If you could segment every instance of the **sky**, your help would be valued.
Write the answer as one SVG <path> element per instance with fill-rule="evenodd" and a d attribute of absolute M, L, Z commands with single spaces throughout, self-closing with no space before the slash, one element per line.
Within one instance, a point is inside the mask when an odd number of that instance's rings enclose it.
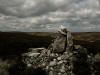
<path fill-rule="evenodd" d="M 61 24 L 67 27 L 69 31 L 76 32 L 100 32 L 100 0 L 0 0 L 0 31 L 14 31 L 31 32 L 54 32 L 58 30 Z"/>

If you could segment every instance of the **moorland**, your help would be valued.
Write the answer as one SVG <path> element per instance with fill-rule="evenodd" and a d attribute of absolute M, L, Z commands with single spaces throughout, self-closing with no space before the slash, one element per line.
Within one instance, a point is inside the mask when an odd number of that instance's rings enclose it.
<path fill-rule="evenodd" d="M 30 48 L 34 48 L 43 47 L 48 48 L 48 47 L 50 44 L 51 42 L 52 44 L 52 40 L 54 40 L 57 34 L 58 33 L 43 32 L 0 32 L 0 56 L 16 55 L 20 55 L 22 53 L 27 52 L 27 49 Z M 88 53 L 92 53 L 96 54 L 96 53 L 100 52 L 100 32 L 78 32 L 76 33 L 72 33 L 72 34 L 74 38 L 74 44 L 78 45 L 82 45 L 84 47 L 88 49 Z"/>

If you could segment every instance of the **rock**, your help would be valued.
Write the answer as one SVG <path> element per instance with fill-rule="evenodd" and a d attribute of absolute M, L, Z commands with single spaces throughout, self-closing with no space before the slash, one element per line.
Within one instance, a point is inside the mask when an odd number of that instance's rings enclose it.
<path fill-rule="evenodd" d="M 49 65 L 49 66 L 53 66 L 56 65 L 56 61 L 51 61 Z"/>
<path fill-rule="evenodd" d="M 82 46 L 78 45 L 74 45 L 75 50 L 76 49 L 78 49 Z"/>
<path fill-rule="evenodd" d="M 89 70 L 87 60 L 89 58 L 87 54 L 87 49 L 83 47 L 80 45 L 73 45 L 73 37 L 72 37 L 70 32 L 69 31 L 65 31 L 65 29 L 63 33 L 63 29 L 58 35 L 56 39 L 54 41 L 50 46 L 48 49 L 42 48 L 35 48 L 30 52 L 26 53 L 26 55 L 24 54 L 25 56 L 23 57 L 24 63 L 28 64 L 32 64 L 32 66 L 37 68 L 40 67 L 38 68 L 43 68 L 43 70 L 47 70 L 45 71 L 49 73 L 49 75 L 91 75 L 87 73 L 89 72 Z"/>
<path fill-rule="evenodd" d="M 55 56 L 54 53 L 51 53 L 51 56 L 54 57 Z"/>
<path fill-rule="evenodd" d="M 66 39 L 67 38 L 62 35 L 58 35 L 60 36 L 57 36 L 56 40 L 55 38 L 53 45 L 52 43 L 53 51 L 54 52 L 59 53 L 64 51 Z"/>
<path fill-rule="evenodd" d="M 51 71 L 50 70 L 49 75 L 54 75 L 53 71 Z"/>
<path fill-rule="evenodd" d="M 24 53 L 25 58 L 25 61 L 24 62 L 28 64 L 31 64 L 32 62 L 32 66 L 37 67 L 37 65 L 40 65 L 45 66 L 41 68 L 45 69 L 48 73 L 49 71 L 49 75 L 57 75 L 58 73 L 59 72 L 60 72 L 59 75 L 61 74 L 62 75 L 62 73 L 66 73 L 64 65 L 65 66 L 66 66 L 67 60 L 65 59 L 68 54 L 67 50 L 72 51 L 68 49 L 72 49 L 70 48 L 73 44 L 72 37 L 70 33 L 71 32 L 68 32 L 64 34 L 63 33 L 59 33 L 59 37 L 58 35 L 57 37 L 51 45 L 52 45 L 50 49 L 50 47 L 47 49 L 41 48 L 43 49 L 39 48 L 36 48 L 35 50 L 35 48 L 31 50 L 32 51 L 25 54 Z M 26 59 L 27 57 L 27 61 Z"/>
<path fill-rule="evenodd" d="M 100 75 L 100 55 L 99 57 L 98 55 L 93 58 L 95 59 L 93 64 L 94 66 L 93 65 L 95 73 L 93 74 L 98 75 Z"/>
<path fill-rule="evenodd" d="M 63 74 L 65 71 L 64 69 L 60 69 L 60 70 Z"/>
<path fill-rule="evenodd" d="M 65 70 L 64 64 L 62 67 L 63 70 Z"/>
<path fill-rule="evenodd" d="M 31 64 L 27 64 L 27 67 L 31 67 L 33 65 Z"/>
<path fill-rule="evenodd" d="M 16 66 L 18 70 L 19 73 L 19 69 L 24 72 L 28 70 L 31 71 L 26 75 L 31 74 L 29 73 L 35 69 L 42 68 L 42 70 L 44 70 L 50 75 L 94 75 L 92 74 L 96 75 L 100 75 L 100 55 L 94 57 L 90 55 L 87 54 L 87 49 L 83 47 L 80 45 L 74 45 L 73 42 L 73 37 L 72 37 L 70 32 L 65 29 L 67 28 L 62 28 L 59 33 L 57 37 L 54 41 L 50 46 L 48 49 L 42 48 L 29 48 L 28 51 L 30 52 L 24 53 L 22 55 L 22 63 L 24 64 L 20 64 L 18 68 L 16 65 L 15 68 L 16 70 Z M 0 59 L 0 75 L 9 75 L 8 70 L 11 65 L 9 65 L 11 64 Z M 16 74 L 19 75 L 25 75 L 21 73 L 22 74 Z M 92 73 L 90 74 L 89 72 L 91 71 Z M 23 65 L 23 68 L 20 66 Z"/>
<path fill-rule="evenodd" d="M 68 31 L 66 31 L 64 30 L 65 31 L 63 35 L 62 31 L 63 32 L 63 28 L 57 37 L 54 41 L 55 42 L 51 44 L 52 46 L 53 52 L 57 53 L 61 53 L 67 50 L 69 51 L 67 52 L 71 51 L 73 44 L 73 37 L 72 37 L 70 32 Z"/>
<path fill-rule="evenodd" d="M 59 57 L 56 59 L 60 60 L 63 58 Z"/>
<path fill-rule="evenodd" d="M 63 75 L 60 73 L 58 73 L 58 75 Z"/>
<path fill-rule="evenodd" d="M 33 57 L 32 56 L 36 57 L 41 54 L 39 53 L 31 53 L 27 56 Z"/>
<path fill-rule="evenodd" d="M 58 65 L 63 63 L 63 61 L 60 61 L 57 63 Z"/>
<path fill-rule="evenodd" d="M 10 75 L 8 70 L 9 70 L 10 67 L 14 64 L 16 63 L 11 60 L 5 60 L 5 61 L 1 59 L 0 60 L 0 75 Z"/>
<path fill-rule="evenodd" d="M 45 50 L 45 48 L 29 48 L 28 51 L 31 52 L 35 53 L 39 52 L 43 50 Z"/>
<path fill-rule="evenodd" d="M 30 52 L 29 53 L 25 53 L 21 55 L 24 56 L 28 56 L 32 58 L 33 57 L 38 57 L 36 56 L 40 55 L 40 53 L 36 53 Z"/>
<path fill-rule="evenodd" d="M 47 67 L 44 69 L 48 70 L 49 68 L 49 66 L 45 66 Z"/>

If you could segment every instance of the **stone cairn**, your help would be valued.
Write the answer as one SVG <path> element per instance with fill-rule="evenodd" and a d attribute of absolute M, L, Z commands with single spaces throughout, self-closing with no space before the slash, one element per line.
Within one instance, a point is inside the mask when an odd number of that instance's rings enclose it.
<path fill-rule="evenodd" d="M 93 69 L 92 67 L 90 68 L 88 65 L 87 61 L 90 62 L 91 62 L 91 56 L 89 56 L 88 57 L 86 48 L 81 47 L 83 46 L 78 45 L 74 45 L 73 43 L 73 39 L 70 32 L 68 31 L 67 30 L 67 29 L 63 27 L 64 28 L 61 28 L 58 35 L 54 41 L 48 48 L 49 49 L 41 48 L 30 48 L 28 53 L 25 53 L 21 56 L 23 57 L 23 61 L 27 66 L 28 67 L 33 67 L 34 69 L 41 68 L 46 71 L 48 75 L 91 75 L 90 69 Z M 89 61 L 88 59 L 89 57 Z"/>

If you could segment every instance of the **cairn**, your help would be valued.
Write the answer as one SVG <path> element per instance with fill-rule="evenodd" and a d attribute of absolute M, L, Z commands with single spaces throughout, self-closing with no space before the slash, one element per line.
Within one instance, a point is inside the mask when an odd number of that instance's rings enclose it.
<path fill-rule="evenodd" d="M 49 49 L 41 48 L 34 48 L 28 49 L 31 51 L 27 53 L 25 53 L 21 56 L 23 57 L 23 61 L 27 66 L 28 67 L 33 67 L 34 69 L 41 68 L 46 71 L 48 75 L 91 75 L 90 69 L 88 61 L 91 61 L 89 60 L 88 60 L 87 49 L 82 47 L 83 46 L 78 45 L 74 45 L 73 42 L 73 37 L 72 37 L 70 32 L 68 31 L 66 27 L 61 26 L 61 28 L 59 32 L 58 30 L 58 34 L 56 38 L 52 44 L 47 48 Z"/>

